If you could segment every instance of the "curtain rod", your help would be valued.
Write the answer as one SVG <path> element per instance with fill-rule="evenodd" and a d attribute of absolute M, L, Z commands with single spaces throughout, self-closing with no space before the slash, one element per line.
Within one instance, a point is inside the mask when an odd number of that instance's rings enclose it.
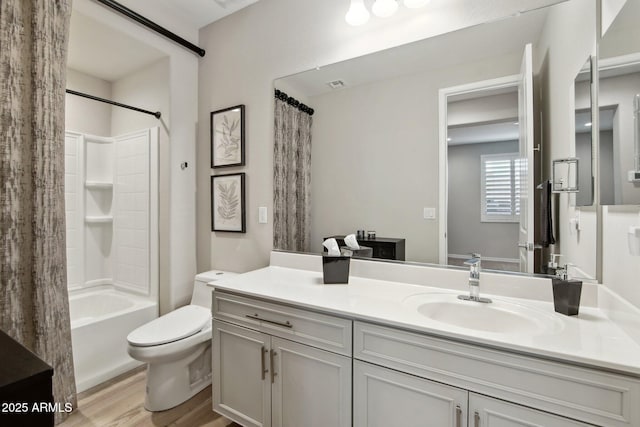
<path fill-rule="evenodd" d="M 143 113 L 155 116 L 158 120 L 161 118 L 161 112 L 158 111 L 154 112 L 124 104 L 113 101 L 84 93 L 76 91 L 70 89 L 66 89 L 66 93 L 105 103 L 132 110 Z"/>
<path fill-rule="evenodd" d="M 145 17 L 117 2 L 113 0 L 94 0 L 133 20 L 162 35 L 190 50 L 197 54 L 201 57 L 205 57 L 205 50 L 170 31 Z"/>
<path fill-rule="evenodd" d="M 275 98 L 279 99 L 298 109 L 303 112 L 309 114 L 311 117 L 314 113 L 314 109 L 308 106 L 294 98 L 289 96 L 285 92 L 275 89 Z"/>

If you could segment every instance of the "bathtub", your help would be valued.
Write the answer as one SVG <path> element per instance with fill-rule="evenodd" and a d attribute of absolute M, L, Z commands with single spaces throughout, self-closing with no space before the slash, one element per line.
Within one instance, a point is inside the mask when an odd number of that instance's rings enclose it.
<path fill-rule="evenodd" d="M 133 330 L 158 316 L 158 304 L 146 298 L 111 289 L 72 291 L 69 298 L 70 306 L 72 347 L 77 392 L 81 392 L 134 368 L 142 364 L 127 355 L 127 335 Z"/>

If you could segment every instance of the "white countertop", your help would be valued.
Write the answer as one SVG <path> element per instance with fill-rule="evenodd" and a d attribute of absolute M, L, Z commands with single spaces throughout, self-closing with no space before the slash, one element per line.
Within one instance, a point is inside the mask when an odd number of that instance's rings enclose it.
<path fill-rule="evenodd" d="M 553 304 L 548 302 L 484 294 L 481 286 L 481 295 L 502 301 L 525 305 L 529 308 L 547 313 L 558 326 L 553 332 L 540 334 L 503 334 L 473 330 L 434 321 L 422 315 L 405 300 L 412 295 L 434 292 L 459 294 L 460 292 L 420 285 L 415 285 L 351 276 L 348 285 L 324 285 L 321 272 L 271 266 L 210 284 L 214 288 L 334 314 L 359 320 L 370 321 L 447 338 L 451 338 L 523 353 L 640 376 L 640 346 L 627 335 L 598 308 L 582 307 L 578 316 L 565 316 L 554 311 Z"/>

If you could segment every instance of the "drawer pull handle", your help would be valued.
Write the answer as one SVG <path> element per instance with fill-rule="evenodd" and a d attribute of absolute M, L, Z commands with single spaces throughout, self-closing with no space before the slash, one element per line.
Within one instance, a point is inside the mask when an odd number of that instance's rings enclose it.
<path fill-rule="evenodd" d="M 476 411 L 475 410 L 474 417 L 474 427 L 480 427 L 480 416 L 478 412 Z"/>
<path fill-rule="evenodd" d="M 462 427 L 462 410 L 460 406 L 461 405 L 456 405 L 456 427 Z"/>
<path fill-rule="evenodd" d="M 268 351 L 266 350 L 264 346 L 262 346 L 261 351 L 261 369 L 262 373 L 261 374 L 262 380 L 265 380 L 265 374 L 270 371 L 266 368 L 265 356 Z"/>
<path fill-rule="evenodd" d="M 294 327 L 293 326 L 289 321 L 283 322 L 261 318 L 257 313 L 252 315 L 250 314 L 245 315 L 245 317 L 255 320 L 256 320 L 273 324 L 284 327 L 290 328 Z"/>

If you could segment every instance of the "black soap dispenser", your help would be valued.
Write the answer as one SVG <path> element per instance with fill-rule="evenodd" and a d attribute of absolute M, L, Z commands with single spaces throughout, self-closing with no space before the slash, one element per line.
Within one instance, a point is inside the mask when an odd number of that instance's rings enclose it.
<path fill-rule="evenodd" d="M 568 265 L 556 269 L 556 276 L 552 280 L 554 307 L 556 312 L 569 316 L 578 315 L 581 295 L 582 281 L 571 279 L 568 278 Z"/>

